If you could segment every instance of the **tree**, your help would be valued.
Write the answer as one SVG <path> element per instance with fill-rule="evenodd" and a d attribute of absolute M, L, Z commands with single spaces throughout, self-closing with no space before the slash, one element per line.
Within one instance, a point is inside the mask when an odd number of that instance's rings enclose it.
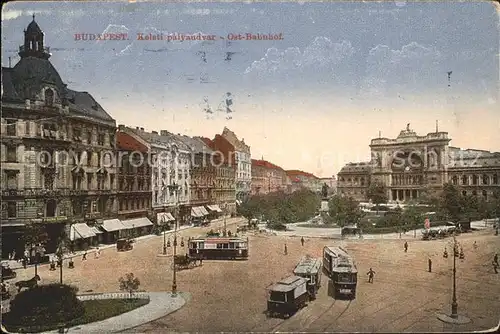
<path fill-rule="evenodd" d="M 423 224 L 422 217 L 417 207 L 413 205 L 409 205 L 403 211 L 401 215 L 401 220 L 402 218 L 403 225 L 409 225 L 410 227 L 414 227 L 420 224 Z"/>
<path fill-rule="evenodd" d="M 63 325 L 68 322 L 83 315 L 84 311 L 83 303 L 77 297 L 77 287 L 54 283 L 46 285 L 40 285 L 28 290 L 24 290 L 17 295 L 11 303 L 10 313 L 5 321 L 7 326 L 26 327 L 32 327 L 53 324 L 59 324 Z"/>
<path fill-rule="evenodd" d="M 24 228 L 23 240 L 25 245 L 29 248 L 30 256 L 34 256 L 35 261 L 35 265 L 34 267 L 35 271 L 35 275 L 37 275 L 37 265 L 40 259 L 40 255 L 38 245 L 44 242 L 48 239 L 48 235 L 42 225 L 31 222 L 33 223 L 26 224 Z"/>
<path fill-rule="evenodd" d="M 367 191 L 367 198 L 372 201 L 372 203 L 376 205 L 377 206 L 381 204 L 387 203 L 388 199 L 387 192 L 385 185 L 379 182 L 372 182 L 369 187 Z"/>
<path fill-rule="evenodd" d="M 139 278 L 135 277 L 133 273 L 128 273 L 124 276 L 126 277 L 122 277 L 119 279 L 120 289 L 121 291 L 125 291 L 129 292 L 130 296 L 131 298 L 133 294 L 133 293 L 137 291 L 139 289 L 140 283 Z"/>
<path fill-rule="evenodd" d="M 441 207 L 452 221 L 457 222 L 462 219 L 464 214 L 467 210 L 466 206 L 467 204 L 467 200 L 461 197 L 460 193 L 456 187 L 450 184 L 445 184 L 442 192 L 441 199 Z"/>
<path fill-rule="evenodd" d="M 363 211 L 359 207 L 357 202 L 351 198 L 343 197 L 336 195 L 330 199 L 329 204 L 329 214 L 331 218 L 334 223 L 341 227 L 351 224 L 358 224 L 364 215 Z"/>

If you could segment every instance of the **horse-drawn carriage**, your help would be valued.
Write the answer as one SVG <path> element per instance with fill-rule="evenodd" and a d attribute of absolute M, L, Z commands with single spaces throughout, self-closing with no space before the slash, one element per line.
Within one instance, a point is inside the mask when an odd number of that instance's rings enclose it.
<path fill-rule="evenodd" d="M 5 280 L 11 279 L 16 277 L 17 273 L 9 267 L 8 263 L 2 263 L 1 266 L 1 275 L 2 281 Z"/>
<path fill-rule="evenodd" d="M 122 239 L 118 239 L 116 244 L 117 248 L 117 251 L 128 251 L 133 249 L 133 244 L 134 240 L 133 239 L 123 238 Z"/>
<path fill-rule="evenodd" d="M 176 270 L 189 269 L 193 268 L 197 266 L 198 262 L 201 264 L 201 259 L 196 257 L 192 257 L 187 254 L 185 255 L 176 255 L 174 256 L 174 260 L 172 263 L 172 268 L 173 270 L 174 265 Z"/>

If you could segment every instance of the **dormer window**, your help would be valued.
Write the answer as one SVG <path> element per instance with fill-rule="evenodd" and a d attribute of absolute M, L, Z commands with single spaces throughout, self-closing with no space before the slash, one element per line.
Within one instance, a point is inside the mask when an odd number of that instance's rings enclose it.
<path fill-rule="evenodd" d="M 48 106 L 52 106 L 54 102 L 54 91 L 52 89 L 48 88 L 49 89 L 46 89 L 44 93 L 45 101 L 45 105 Z"/>

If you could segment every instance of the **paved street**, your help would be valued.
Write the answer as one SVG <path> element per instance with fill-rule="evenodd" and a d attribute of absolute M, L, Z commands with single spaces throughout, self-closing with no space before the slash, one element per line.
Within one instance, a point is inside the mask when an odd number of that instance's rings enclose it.
<path fill-rule="evenodd" d="M 404 254 L 402 240 L 347 240 L 341 241 L 307 238 L 305 246 L 301 247 L 299 238 L 269 235 L 265 233 L 250 234 L 250 257 L 248 261 L 204 261 L 202 266 L 177 272 L 178 291 L 190 293 L 191 298 L 186 305 L 174 313 L 127 332 L 166 332 L 275 331 L 373 331 L 382 332 L 446 330 L 457 331 L 486 329 L 497 325 L 500 314 L 498 300 L 494 293 L 500 291 L 500 274 L 495 275 L 491 265 L 492 255 L 500 249 L 500 237 L 494 236 L 491 229 L 460 235 L 457 239 L 462 242 L 466 258 L 458 262 L 457 277 L 459 311 L 474 320 L 469 324 L 459 327 L 444 324 L 435 317 L 436 312 L 449 310 L 451 299 L 451 258 L 443 259 L 442 252 L 451 239 L 424 241 L 419 240 L 409 241 L 409 252 Z M 323 246 L 342 243 L 355 257 L 360 272 L 357 299 L 351 302 L 343 301 L 333 301 L 327 294 L 327 281 L 324 276 L 318 299 L 286 321 L 278 319 L 267 319 L 264 313 L 266 306 L 266 287 L 290 273 L 301 256 L 305 254 L 320 256 Z M 87 261 L 75 260 L 75 270 L 64 270 L 65 281 L 78 286 L 81 292 L 110 292 L 118 290 L 118 278 L 128 272 L 133 272 L 141 281 L 141 290 L 162 292 L 171 290 L 172 272 L 170 268 L 171 257 L 158 257 L 162 244 L 162 237 L 155 237 L 136 244 L 132 251 L 119 253 L 114 249 L 105 249 L 100 259 L 94 259 L 91 255 Z M 50 272 L 46 266 L 40 269 L 42 283 L 57 281 L 59 272 Z M 194 228 L 180 232 L 184 237 L 200 235 L 206 229 Z M 371 266 L 376 272 L 374 284 L 367 284 L 365 274 Z M 19 278 L 31 277 L 33 269 L 19 271 Z M 427 273 L 427 258 L 432 257 L 434 271 Z M 288 255 L 282 255 L 285 242 L 287 243 Z M 479 246 L 477 250 L 472 249 L 475 240 Z"/>

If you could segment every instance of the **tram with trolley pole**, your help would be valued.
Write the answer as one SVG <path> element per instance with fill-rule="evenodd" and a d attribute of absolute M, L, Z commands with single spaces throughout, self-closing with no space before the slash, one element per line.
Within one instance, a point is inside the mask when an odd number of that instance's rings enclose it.
<path fill-rule="evenodd" d="M 227 260 L 243 260 L 248 259 L 249 253 L 249 243 L 248 238 L 234 237 L 204 237 L 200 238 L 190 238 L 188 241 L 188 255 L 193 258 L 208 260 L 212 259 Z"/>

